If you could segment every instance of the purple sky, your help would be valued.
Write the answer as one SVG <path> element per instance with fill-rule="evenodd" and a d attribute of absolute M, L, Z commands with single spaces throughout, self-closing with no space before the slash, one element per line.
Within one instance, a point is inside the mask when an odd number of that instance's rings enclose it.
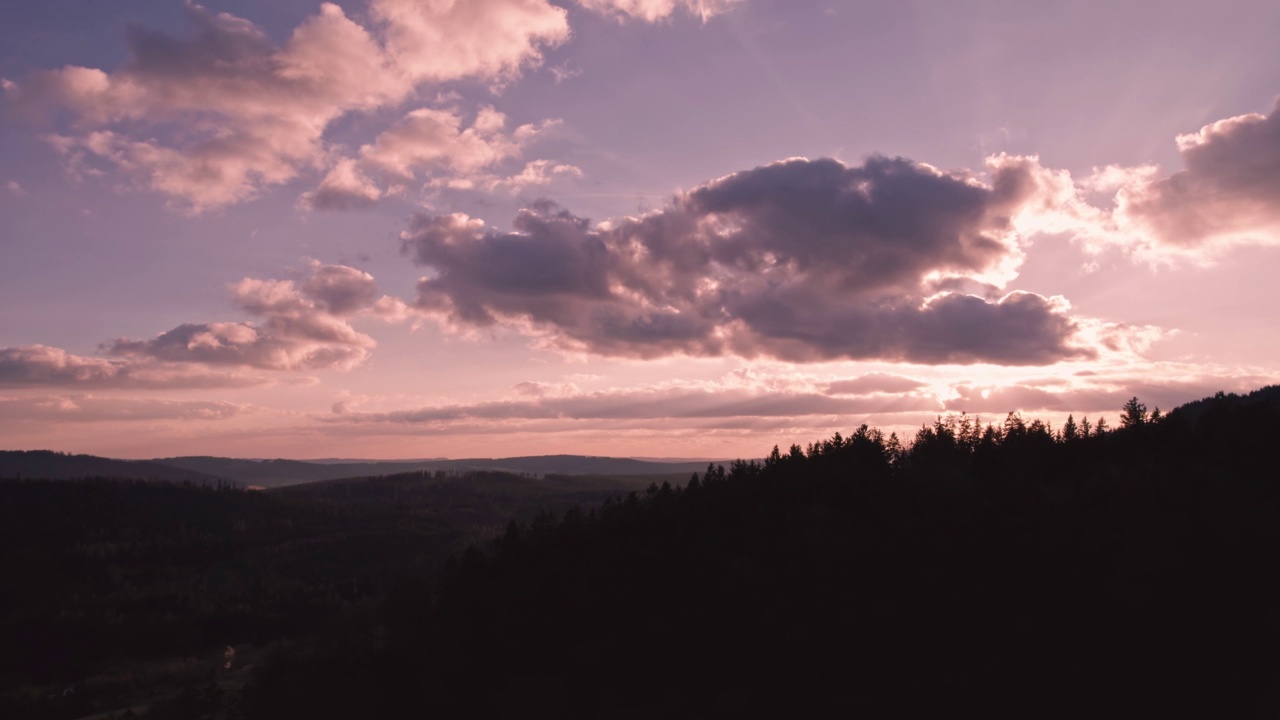
<path fill-rule="evenodd" d="M 1059 423 L 1067 414 L 1114 417 L 1130 394 L 1165 408 L 1215 392 L 1273 384 L 1280 375 L 1280 110 L 1280 7 L 1273 2 L 842 2 L 746 0 L 226 0 L 199 5 L 172 0 L 48 1 L 0 5 L 0 435 L 3 449 L 45 448 L 117 456 L 450 457 L 564 453 L 645 456 L 751 457 L 868 423 L 906 434 L 940 414 L 966 412 L 994 422 L 1013 410 Z"/>

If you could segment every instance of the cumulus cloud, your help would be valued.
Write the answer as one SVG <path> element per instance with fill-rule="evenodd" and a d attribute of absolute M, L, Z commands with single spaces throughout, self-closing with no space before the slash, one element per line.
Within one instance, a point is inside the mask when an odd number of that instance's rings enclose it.
<path fill-rule="evenodd" d="M 544 202 L 518 214 L 514 232 L 498 232 L 465 215 L 416 215 L 402 237 L 404 251 L 431 272 L 419 282 L 415 307 L 461 326 L 484 327 L 500 322 L 524 323 L 562 347 L 610 355 L 654 357 L 668 354 L 766 356 L 795 361 L 872 358 L 927 363 L 1045 364 L 1094 352 L 1074 343 L 1077 328 L 1064 299 L 1000 289 L 1022 257 L 1012 217 L 1039 192 L 1032 165 L 1012 163 L 995 169 L 991 185 L 899 158 L 872 157 L 858 167 L 836 161 L 793 159 L 730 175 L 677 196 L 661 211 L 597 225 Z M 956 291 L 957 283 L 980 288 L 982 295 Z"/>
<path fill-rule="evenodd" d="M 594 11 L 615 15 L 620 18 L 632 18 L 653 22 L 669 17 L 679 8 L 685 11 L 699 16 L 704 22 L 711 17 L 726 11 L 742 0 L 576 0 L 580 5 Z"/>
<path fill-rule="evenodd" d="M 300 200 L 303 206 L 318 210 L 348 210 L 369 207 L 375 204 L 384 194 L 383 190 L 368 177 L 359 167 L 356 160 L 352 158 L 342 158 L 331 167 L 316 190 L 304 193 Z"/>
<path fill-rule="evenodd" d="M 1153 244 L 1177 250 L 1193 250 L 1206 245 L 1240 242 L 1280 243 L 1280 102 L 1269 115 L 1247 114 L 1214 122 L 1193 133 L 1176 138 L 1185 169 L 1162 177 L 1148 168 L 1104 170 L 1097 181 L 1119 185 L 1116 214 L 1121 231 L 1149 239 Z"/>
<path fill-rule="evenodd" d="M 509 176 L 492 176 L 480 178 L 480 185 L 491 190 L 504 190 L 515 193 L 531 188 L 548 185 L 559 178 L 581 178 L 583 174 L 582 170 L 576 166 L 544 160 L 535 160 L 527 163 L 521 171 Z"/>
<path fill-rule="evenodd" d="M 526 163 L 521 171 L 508 175 L 499 171 L 523 155 L 527 145 L 556 123 L 527 124 L 508 130 L 506 116 L 491 106 L 482 106 L 469 123 L 457 109 L 419 108 L 408 113 L 398 122 L 360 150 L 357 156 L 341 158 L 334 164 L 317 189 L 302 196 L 304 206 L 320 210 L 343 210 L 370 206 L 387 193 L 382 186 L 401 187 L 423 174 L 430 176 L 428 187 L 461 189 L 514 190 L 548 184 L 557 176 L 581 177 L 581 170 L 572 166 L 539 159 Z"/>
<path fill-rule="evenodd" d="M 265 377 L 237 372 L 151 361 L 140 362 L 74 355 L 60 348 L 38 345 L 0 348 L 0 387 L 46 386 L 57 387 L 155 389 L 248 387 L 269 382 Z"/>
<path fill-rule="evenodd" d="M 463 120 L 456 112 L 424 108 L 410 112 L 394 126 L 381 134 L 373 144 L 364 146 L 360 153 L 368 163 L 390 174 L 405 179 L 412 178 L 416 168 L 434 165 L 446 165 L 463 172 L 471 172 L 518 154 L 523 141 L 537 133 L 539 129 L 532 125 L 520 126 L 511 137 L 503 133 L 507 117 L 490 106 L 482 107 L 469 128 L 462 128 Z"/>
<path fill-rule="evenodd" d="M 497 79 L 514 74 L 525 64 L 540 62 L 542 47 L 558 44 L 568 39 L 570 31 L 565 10 L 542 0 L 471 0 L 467 1 L 373 0 L 369 10 L 383 25 L 387 52 L 395 66 L 416 80 L 440 81 L 472 76 Z"/>
<path fill-rule="evenodd" d="M 1014 219 L 1015 228 L 1024 235 L 1055 234 L 1070 235 L 1094 253 L 1117 247 L 1142 261 L 1157 264 L 1181 260 L 1206 261 L 1233 245 L 1280 243 L 1280 104 L 1268 115 L 1254 113 L 1220 120 L 1176 139 L 1184 169 L 1169 173 L 1154 165 L 1101 167 L 1083 178 L 1073 178 L 1069 172 L 1041 167 L 1037 158 L 999 155 L 987 159 L 987 167 L 996 172 L 1022 167 L 1021 176 L 1030 188 L 1030 198 Z"/>
<path fill-rule="evenodd" d="M 512 77 L 522 66 L 540 60 L 542 48 L 569 37 L 565 11 L 543 0 L 480 0 L 465 3 L 373 0 L 369 11 L 376 22 L 371 29 L 354 22 L 337 4 L 325 3 L 278 48 L 250 21 L 188 2 L 186 8 L 191 33 L 183 38 L 138 26 L 130 27 L 126 38 L 131 60 L 114 72 L 74 66 L 34 73 L 20 83 L 6 83 L 5 90 L 20 107 L 35 115 L 66 108 L 76 117 L 73 132 L 49 136 L 54 146 L 79 168 L 100 162 L 124 171 L 140 184 L 182 200 L 196 211 L 252 198 L 265 187 L 288 182 L 305 170 L 323 168 L 327 156 L 323 135 L 331 122 L 349 112 L 370 110 L 402 102 L 422 84 L 471 77 L 495 80 Z M 311 202 L 321 206 L 374 199 L 350 166 L 334 166 Z"/>
<path fill-rule="evenodd" d="M 351 318 L 362 312 L 374 312 L 379 302 L 372 276 L 353 267 L 312 263 L 310 277 L 303 281 L 246 278 L 231 286 L 232 300 L 240 309 L 260 319 L 257 323 L 237 322 L 187 323 L 146 340 L 117 339 L 103 348 L 110 357 L 158 360 L 171 363 L 198 363 L 208 365 L 235 365 L 275 370 L 322 369 L 329 368 L 348 369 L 364 361 L 376 342 L 350 325 Z"/>

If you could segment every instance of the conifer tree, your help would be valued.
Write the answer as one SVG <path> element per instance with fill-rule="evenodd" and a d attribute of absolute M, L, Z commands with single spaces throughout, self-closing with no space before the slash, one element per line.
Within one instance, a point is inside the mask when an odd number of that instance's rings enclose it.
<path fill-rule="evenodd" d="M 1079 429 L 1076 424 L 1072 415 L 1069 415 L 1061 431 L 1061 437 L 1064 442 L 1070 442 L 1079 438 Z"/>
<path fill-rule="evenodd" d="M 1122 428 L 1130 428 L 1139 427 L 1145 424 L 1148 419 L 1146 406 L 1140 402 L 1136 396 L 1127 401 L 1122 408 L 1121 423 Z"/>

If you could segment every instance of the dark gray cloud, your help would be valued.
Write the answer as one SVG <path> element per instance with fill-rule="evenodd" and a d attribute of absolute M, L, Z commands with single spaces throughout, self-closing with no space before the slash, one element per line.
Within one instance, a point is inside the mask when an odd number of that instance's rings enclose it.
<path fill-rule="evenodd" d="M 928 363 L 1044 364 L 1091 353 L 1072 344 L 1077 328 L 1057 302 L 1034 294 L 1013 292 L 1001 298 L 968 295 L 940 289 L 998 272 L 1019 258 L 1012 231 L 1011 215 L 1035 193 L 1034 167 L 1012 162 L 995 169 L 991 185 L 898 158 L 873 157 L 853 168 L 832 160 L 789 160 L 730 175 L 678 196 L 661 211 L 596 226 L 546 202 L 518 214 L 510 233 L 495 231 L 464 215 L 416 215 L 402 237 L 405 253 L 433 271 L 419 283 L 416 305 L 420 310 L 445 314 L 458 324 L 485 327 L 504 320 L 523 320 L 551 333 L 561 345 L 602 354 L 647 357 L 673 354 L 767 356 L 799 361 L 876 358 Z"/>
<path fill-rule="evenodd" d="M 1260 241 L 1280 237 L 1280 103 L 1269 115 L 1251 114 L 1221 120 L 1206 126 L 1196 133 L 1178 137 L 1178 145 L 1186 168 L 1182 171 L 1129 186 L 1119 194 L 1121 217 L 1142 224 L 1161 241 L 1177 247 L 1191 248 L 1216 239 L 1246 239 Z"/>

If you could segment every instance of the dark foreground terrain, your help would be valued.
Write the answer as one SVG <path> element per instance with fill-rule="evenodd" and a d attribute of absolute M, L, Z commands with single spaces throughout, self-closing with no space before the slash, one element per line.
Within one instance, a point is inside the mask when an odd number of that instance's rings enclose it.
<path fill-rule="evenodd" d="M 189 688 L 207 691 L 228 645 L 239 650 L 232 669 L 243 670 L 263 649 L 296 639 L 366 627 L 395 586 L 436 575 L 449 556 L 497 535 L 513 517 L 525 521 L 645 487 L 654 477 L 519 476 L 506 473 L 437 471 L 315 483 L 260 493 L 228 485 L 109 479 L 0 481 L 0 693 L 0 718 L 40 717 L 73 718 L 132 705 Z"/>
<path fill-rule="evenodd" d="M 178 627 L 191 627 L 187 648 L 206 643 L 213 662 L 228 643 L 258 643 L 250 670 L 210 676 L 153 704 L 151 717 L 667 717 L 898 715 L 970 709 L 1001 716 L 1156 715 L 1270 716 L 1280 712 L 1280 594 L 1274 581 L 1280 494 L 1273 465 L 1280 432 L 1280 387 L 1243 397 L 1220 395 L 1154 418 L 1133 400 L 1113 432 L 1073 423 L 1058 430 L 1011 415 L 996 427 L 951 417 L 921 429 L 908 447 L 869 428 L 769 456 L 763 463 L 739 462 L 596 504 L 583 494 L 582 507 L 529 516 L 530 505 L 497 507 L 490 517 L 516 516 L 496 538 L 459 554 L 433 575 L 432 563 L 485 533 L 432 523 L 428 484 L 304 485 L 297 497 L 178 486 L 137 486 L 150 494 L 115 515 L 155 513 L 170 524 L 155 565 L 109 560 L 120 535 L 98 536 L 76 506 L 106 485 L 85 484 L 57 510 L 25 511 L 38 501 L 12 494 L 49 492 L 49 483 L 5 487 L 3 541 L 13 548 L 19 532 L 33 532 L 23 554 L 5 555 L 6 576 L 28 579 L 4 587 L 5 677 L 59 684 L 110 666 L 116 642 L 164 643 Z M 216 517 L 241 517 L 243 525 L 202 525 L 182 518 L 177 493 L 197 491 Z M 52 713 L 67 702 L 12 693 L 4 717 Z M 289 518 L 302 546 L 245 540 Z M 182 600 L 154 591 L 169 579 L 208 594 Z M 59 557 L 77 563 L 62 581 L 37 581 Z M 454 484 L 459 493 L 521 478 L 478 477 Z M 171 560 L 162 547 L 180 547 L 197 559 Z M 23 614 L 45 607 L 44 626 Z M 279 590 L 226 589 L 256 582 Z"/>

